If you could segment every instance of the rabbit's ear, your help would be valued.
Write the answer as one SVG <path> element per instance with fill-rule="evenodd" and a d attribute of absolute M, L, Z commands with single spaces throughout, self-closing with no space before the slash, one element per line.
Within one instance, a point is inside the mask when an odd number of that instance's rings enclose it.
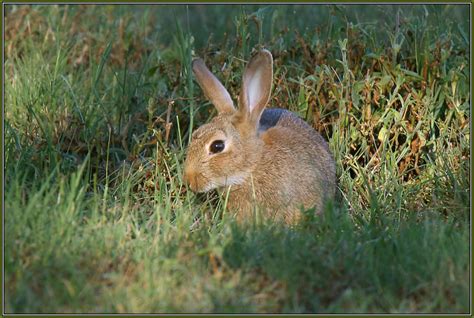
<path fill-rule="evenodd" d="M 266 50 L 261 50 L 252 58 L 247 66 L 243 76 L 243 80 L 242 89 L 240 97 L 240 103 L 239 110 L 252 124 L 257 124 L 263 111 L 269 100 L 271 93 L 273 73 L 273 61 L 271 53 Z"/>
<path fill-rule="evenodd" d="M 200 86 L 204 92 L 206 96 L 212 103 L 215 106 L 219 113 L 231 113 L 235 111 L 234 105 L 229 93 L 221 83 L 209 70 L 206 66 L 202 59 L 193 59 L 192 68 L 195 75 Z"/>

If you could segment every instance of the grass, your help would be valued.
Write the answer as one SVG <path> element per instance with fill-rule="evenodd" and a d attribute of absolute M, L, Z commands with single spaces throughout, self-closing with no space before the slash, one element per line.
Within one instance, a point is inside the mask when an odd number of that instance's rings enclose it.
<path fill-rule="evenodd" d="M 470 264 L 470 167 L 469 14 L 467 5 L 302 6 L 278 5 L 211 6 L 39 5 L 6 5 L 5 32 L 5 309 L 6 313 L 245 313 L 470 313 Z M 194 195 L 182 183 L 182 165 L 191 131 L 215 115 L 193 78 L 189 67 L 192 56 L 202 56 L 234 96 L 238 95 L 243 67 L 253 48 L 268 47 L 275 59 L 272 105 L 281 105 L 299 114 L 328 140 L 336 160 L 339 192 L 337 202 L 330 203 L 322 216 L 307 215 L 301 223 L 293 227 L 256 219 L 237 225 L 217 194 Z"/>

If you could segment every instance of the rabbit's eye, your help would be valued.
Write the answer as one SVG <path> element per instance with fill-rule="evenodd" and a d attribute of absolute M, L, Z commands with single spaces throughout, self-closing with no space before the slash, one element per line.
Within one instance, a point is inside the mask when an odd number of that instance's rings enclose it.
<path fill-rule="evenodd" d="M 214 154 L 219 153 L 223 151 L 225 147 L 225 145 L 224 141 L 220 140 L 217 140 L 213 142 L 212 143 L 210 146 L 210 152 Z"/>

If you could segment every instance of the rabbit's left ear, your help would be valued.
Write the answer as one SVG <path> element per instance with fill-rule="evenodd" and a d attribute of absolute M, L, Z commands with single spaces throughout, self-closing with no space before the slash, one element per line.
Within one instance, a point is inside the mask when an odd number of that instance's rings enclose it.
<path fill-rule="evenodd" d="M 228 92 L 218 79 L 213 75 L 202 60 L 198 58 L 193 60 L 192 64 L 192 68 L 197 80 L 199 84 L 203 90 L 206 96 L 213 104 L 215 106 L 219 113 L 234 113 L 235 109 L 233 105 L 233 102 Z"/>
<path fill-rule="evenodd" d="M 252 57 L 244 73 L 241 93 L 240 98 L 239 112 L 248 120 L 253 124 L 257 125 L 261 115 L 270 98 L 272 85 L 273 71 L 273 59 L 271 53 L 267 50 L 262 50 Z"/>

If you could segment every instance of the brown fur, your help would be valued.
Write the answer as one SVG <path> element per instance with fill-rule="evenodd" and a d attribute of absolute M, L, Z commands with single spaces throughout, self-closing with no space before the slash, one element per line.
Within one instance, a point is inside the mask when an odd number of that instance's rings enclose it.
<path fill-rule="evenodd" d="M 184 179 L 193 191 L 204 192 L 214 188 L 227 192 L 229 186 L 228 208 L 237 213 L 237 219 L 247 219 L 257 207 L 268 217 L 282 218 L 289 224 L 299 219 L 301 208 L 314 208 L 320 212 L 326 199 L 332 199 L 335 193 L 335 165 L 327 144 L 321 136 L 301 119 L 289 111 L 284 111 L 276 124 L 264 131 L 259 131 L 259 121 L 270 96 L 272 76 L 272 59 L 269 51 L 261 51 L 249 63 L 244 74 L 239 110 L 229 107 L 229 99 L 224 88 L 216 84 L 217 79 L 209 72 L 204 71 L 202 62 L 193 63 L 193 68 L 197 65 L 199 75 L 198 80 L 201 86 L 205 86 L 206 95 L 215 103 L 224 101 L 224 105 L 215 105 L 220 113 L 211 122 L 198 128 L 193 134 L 186 158 Z M 209 153 L 209 145 L 215 140 L 224 140 L 226 145 L 223 152 L 215 154 Z"/>

